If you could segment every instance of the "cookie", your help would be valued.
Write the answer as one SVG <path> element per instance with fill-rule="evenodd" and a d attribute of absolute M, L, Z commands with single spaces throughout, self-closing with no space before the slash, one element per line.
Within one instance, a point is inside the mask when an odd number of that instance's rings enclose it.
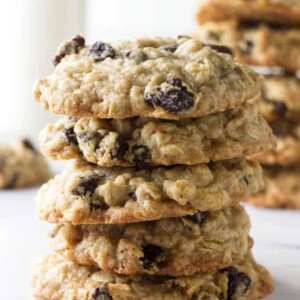
<path fill-rule="evenodd" d="M 248 162 L 244 159 L 235 159 L 226 161 L 214 162 L 207 165 L 182 166 L 151 168 L 147 169 L 125 168 L 120 167 L 110 168 L 99 167 L 80 161 L 76 162 L 61 174 L 51 180 L 40 189 L 37 198 L 37 208 L 39 217 L 50 222 L 59 223 L 87 224 L 108 223 L 128 223 L 191 215 L 199 211 L 216 210 L 235 205 L 243 198 L 259 191 L 262 187 L 262 170 L 256 162 Z"/>
<path fill-rule="evenodd" d="M 265 167 L 264 170 L 265 182 L 265 186 L 264 190 L 254 196 L 251 196 L 247 201 L 252 204 L 259 206 L 267 207 L 272 208 L 285 208 L 300 209 L 300 168 L 298 167 L 281 168 L 277 166 L 273 167 Z"/>
<path fill-rule="evenodd" d="M 28 139 L 23 139 L 18 145 L 14 146 L 2 144 L 0 146 L 0 189 L 13 189 L 30 187 L 41 184 L 45 182 L 49 179 L 50 175 L 48 167 L 46 162 L 44 158 L 41 154 Z"/>
<path fill-rule="evenodd" d="M 179 218 L 163 219 L 156 221 L 117 225 L 57 225 L 51 235 L 51 243 L 54 249 L 66 258 L 81 265 L 94 266 L 106 271 L 111 271 L 126 275 L 151 274 L 177 276 L 211 272 L 231 265 L 234 261 L 243 259 L 252 244 L 248 237 L 250 228 L 250 221 L 243 207 L 238 206 L 219 211 L 203 212 L 190 216 Z"/>
<path fill-rule="evenodd" d="M 269 121 L 273 121 L 280 120 L 284 119 L 296 122 L 300 121 L 300 79 L 295 76 L 282 76 L 266 76 L 264 81 L 262 93 L 262 100 L 260 103 L 260 111 L 265 118 Z"/>
<path fill-rule="evenodd" d="M 232 47 L 234 51 L 236 59 L 241 62 L 257 66 L 274 67 L 278 66 L 284 68 L 290 72 L 294 72 L 300 69 L 300 27 L 277 26 L 260 23 L 240 23 L 233 21 L 227 21 L 229 22 L 217 23 L 205 23 L 199 30 L 199 35 L 205 42 L 210 43 L 220 44 Z"/>
<path fill-rule="evenodd" d="M 237 107 L 258 95 L 260 89 L 261 77 L 247 66 L 234 62 L 229 48 L 203 44 L 199 39 L 184 37 L 173 39 L 158 38 L 154 39 L 138 39 L 107 44 L 99 41 L 90 46 L 86 46 L 82 37 L 78 36 L 60 46 L 58 53 L 54 59 L 56 67 L 52 75 L 37 81 L 34 88 L 34 96 L 46 109 L 59 114 L 64 114 L 72 116 L 122 119 L 135 116 L 168 119 L 177 119 L 185 117 L 198 117 Z"/>
<path fill-rule="evenodd" d="M 252 159 L 254 159 L 265 165 L 283 165 L 281 166 L 300 165 L 300 123 L 292 123 L 287 121 L 281 120 L 283 121 L 275 121 L 269 123 L 274 133 L 277 137 L 277 144 L 276 148 L 263 153 L 260 153 L 252 156 Z"/>
<path fill-rule="evenodd" d="M 87 118 L 76 119 L 64 117 L 55 124 L 48 125 L 41 134 L 41 142 L 43 153 L 53 159 L 69 159 L 80 158 L 99 165 L 110 167 L 115 165 L 120 166 L 132 166 L 141 164 L 158 165 L 192 164 L 205 163 L 212 161 L 228 159 L 265 151 L 275 146 L 275 139 L 270 128 L 262 117 L 257 115 L 256 109 L 250 105 L 246 107 L 198 118 L 175 120 L 164 120 L 141 118 L 118 120 L 110 120 Z"/>
<path fill-rule="evenodd" d="M 217 22 L 232 19 L 259 21 L 271 22 L 276 23 L 283 24 L 300 25 L 300 0 L 232 0 L 228 1 L 220 0 L 200 0 L 196 15 L 198 23 L 202 24 L 206 22 L 213 21 Z"/>
<path fill-rule="evenodd" d="M 75 299 L 86 300 L 108 299 L 137 300 L 143 299 L 148 300 L 179 299 L 177 300 L 208 299 L 229 299 L 227 300 L 240 299 L 251 300 L 263 298 L 273 291 L 272 283 L 272 279 L 268 271 L 255 262 L 250 253 L 244 260 L 229 267 L 212 273 L 200 274 L 189 276 L 174 277 L 164 276 L 131 276 L 119 275 L 109 272 L 78 265 L 72 262 L 64 260 L 58 254 L 50 254 L 35 262 L 31 284 L 34 298 L 40 300 L 71 300 Z"/>

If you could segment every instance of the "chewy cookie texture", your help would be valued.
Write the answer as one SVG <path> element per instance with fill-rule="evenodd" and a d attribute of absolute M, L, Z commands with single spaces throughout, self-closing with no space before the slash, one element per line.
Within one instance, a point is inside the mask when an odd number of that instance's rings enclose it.
<path fill-rule="evenodd" d="M 271 150 L 275 143 L 275 138 L 268 124 L 258 113 L 257 97 L 261 87 L 261 77 L 247 66 L 235 62 L 229 48 L 182 36 L 177 39 L 154 38 L 110 43 L 96 42 L 88 47 L 83 37 L 77 36 L 61 45 L 53 61 L 55 69 L 52 75 L 37 81 L 34 88 L 34 96 L 47 110 L 67 116 L 46 127 L 41 134 L 42 151 L 52 159 L 76 159 L 66 170 L 42 186 L 38 193 L 36 201 L 38 217 L 56 225 L 49 238 L 55 253 L 45 256 L 35 265 L 32 281 L 33 296 L 39 300 L 75 300 L 126 299 L 257 300 L 272 292 L 272 280 L 268 272 L 254 261 L 251 254 L 253 240 L 249 237 L 250 223 L 247 213 L 239 202 L 263 189 L 263 172 L 259 164 L 244 157 L 266 150 Z"/>
<path fill-rule="evenodd" d="M 160 219 L 194 214 L 198 211 L 216 210 L 235 205 L 244 198 L 261 190 L 262 186 L 262 170 L 256 162 L 250 162 L 243 159 L 235 159 L 226 161 L 214 162 L 206 165 L 176 166 L 165 168 L 161 167 L 145 169 L 127 168 L 104 168 L 82 162 L 75 163 L 60 175 L 51 180 L 40 189 L 37 198 L 37 209 L 39 217 L 50 222 L 59 223 L 87 224 L 106 223 L 126 223 Z"/>
<path fill-rule="evenodd" d="M 48 125 L 41 134 L 41 143 L 44 154 L 53 159 L 67 159 L 82 158 L 90 162 L 103 166 L 129 166 L 145 164 L 156 165 L 166 165 L 207 163 L 213 161 L 228 159 L 265 151 L 275 145 L 275 139 L 269 127 L 263 118 L 257 114 L 256 108 L 249 105 L 244 107 L 215 114 L 200 118 L 173 120 L 162 120 L 143 118 L 139 118 L 120 120 L 108 120 L 88 118 L 77 119 L 66 117 L 55 124 Z"/>
<path fill-rule="evenodd" d="M 51 235 L 51 243 L 56 251 L 61 254 L 67 259 L 82 265 L 94 266 L 106 271 L 113 271 L 117 273 L 130 275 L 145 274 L 170 275 L 174 276 L 208 272 L 227 267 L 237 260 L 242 260 L 252 245 L 248 238 L 250 226 L 250 221 L 243 207 L 238 206 L 218 211 L 204 212 L 180 218 L 163 219 L 151 222 L 142 222 L 133 224 L 111 225 L 57 225 Z"/>
<path fill-rule="evenodd" d="M 86 46 L 84 40 L 80 35 L 61 45 L 55 60 L 56 67 L 53 74 L 36 82 L 34 89 L 34 97 L 47 109 L 59 114 L 84 117 L 107 118 L 122 119 L 136 116 L 169 119 L 177 119 L 185 117 L 199 117 L 213 113 L 235 108 L 258 95 L 260 87 L 260 76 L 251 70 L 248 66 L 236 63 L 226 47 L 203 44 L 200 40 L 187 37 L 181 37 L 177 39 L 140 39 L 110 43 L 97 42 L 90 46 Z"/>
<path fill-rule="evenodd" d="M 149 300 L 166 299 L 185 300 L 199 299 L 225 299 L 229 300 L 240 299 L 250 300 L 263 298 L 272 291 L 272 280 L 268 272 L 254 261 L 251 254 L 248 254 L 243 261 L 235 263 L 233 266 L 210 273 L 176 277 L 162 276 L 123 276 L 93 268 L 79 265 L 63 259 L 58 254 L 52 254 L 42 258 L 36 262 L 32 280 L 33 294 L 37 299 L 58 300 L 64 299 L 69 300 L 76 299 L 85 300 L 112 299 L 116 300 L 121 299 L 134 299 L 138 300 L 143 299 Z"/>
<path fill-rule="evenodd" d="M 46 161 L 42 155 L 28 139 L 23 139 L 15 146 L 0 144 L 0 189 L 11 189 L 24 188 L 33 186 L 41 184 L 45 182 L 50 178 L 50 173 Z"/>

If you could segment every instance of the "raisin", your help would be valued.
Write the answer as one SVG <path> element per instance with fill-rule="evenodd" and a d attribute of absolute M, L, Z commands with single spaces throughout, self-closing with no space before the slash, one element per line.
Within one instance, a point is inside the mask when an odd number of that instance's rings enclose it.
<path fill-rule="evenodd" d="M 97 145 L 97 143 L 99 143 L 102 138 L 102 135 L 98 132 L 89 132 L 85 131 L 78 134 L 78 139 L 80 139 L 83 143 L 87 143 L 88 145 L 91 141 L 95 140 Z"/>
<path fill-rule="evenodd" d="M 150 151 L 148 147 L 143 145 L 134 145 L 131 150 L 132 153 L 134 157 L 133 160 L 133 162 L 138 164 L 139 163 L 145 163 L 146 160 L 150 159 L 151 156 Z"/>
<path fill-rule="evenodd" d="M 144 255 L 140 260 L 144 269 L 149 270 L 156 266 L 160 263 L 166 260 L 166 257 L 165 250 L 161 247 L 155 245 L 149 244 L 142 246 L 142 250 Z"/>
<path fill-rule="evenodd" d="M 249 289 L 251 285 L 252 281 L 250 277 L 245 273 L 243 272 L 239 272 L 239 282 L 243 283 L 244 286 L 242 290 L 241 289 L 242 294 L 245 294 Z"/>
<path fill-rule="evenodd" d="M 109 206 L 103 201 L 98 199 L 92 199 L 89 203 L 90 210 L 94 211 L 95 210 L 103 210 L 108 209 Z"/>
<path fill-rule="evenodd" d="M 219 45 L 210 44 L 206 44 L 203 46 L 208 47 L 216 51 L 217 52 L 222 53 L 229 54 L 233 56 L 233 52 L 231 48 L 225 46 Z"/>
<path fill-rule="evenodd" d="M 277 100 L 270 100 L 267 96 L 265 90 L 262 90 L 261 96 L 262 96 L 263 101 L 272 105 L 273 105 L 274 109 L 274 113 L 275 113 L 281 117 L 283 117 L 287 114 L 288 110 L 287 106 L 286 105 L 283 101 Z"/>
<path fill-rule="evenodd" d="M 243 272 L 239 272 L 236 268 L 232 267 L 228 268 L 224 270 L 228 273 L 228 277 L 227 296 L 227 300 L 231 300 L 235 293 L 237 289 L 241 284 L 243 285 L 243 289 L 240 290 L 243 295 L 248 291 L 251 285 L 252 280 L 251 279 L 247 274 Z"/>
<path fill-rule="evenodd" d="M 133 193 L 130 193 L 127 195 L 135 201 L 137 201 L 137 197 L 135 193 L 131 192 Z"/>
<path fill-rule="evenodd" d="M 94 193 L 98 185 L 99 180 L 99 176 L 98 176 L 94 175 L 96 176 L 85 177 L 81 177 L 80 180 L 80 185 L 73 190 L 72 192 L 74 195 L 81 196 Z"/>
<path fill-rule="evenodd" d="M 284 117 L 287 114 L 288 110 L 288 109 L 285 103 L 281 101 L 273 101 L 274 109 L 275 113 L 279 115 L 280 117 Z"/>
<path fill-rule="evenodd" d="M 28 149 L 35 152 L 36 150 L 32 142 L 28 139 L 24 139 L 21 141 L 23 146 Z"/>
<path fill-rule="evenodd" d="M 111 300 L 113 299 L 108 289 L 107 284 L 104 284 L 99 287 L 93 290 L 89 298 L 89 300 Z"/>
<path fill-rule="evenodd" d="M 186 87 L 182 84 L 182 80 L 180 78 L 168 77 L 166 81 L 167 87 L 162 85 L 154 89 L 150 92 L 146 93 L 144 98 L 145 102 L 152 106 L 157 106 L 162 108 L 168 112 L 173 113 L 178 113 L 189 109 L 194 106 L 194 95 L 188 91 Z"/>
<path fill-rule="evenodd" d="M 116 148 L 111 150 L 110 153 L 112 159 L 118 159 L 118 160 L 123 158 L 126 152 L 128 151 L 129 147 L 124 138 L 120 136 L 117 139 L 117 146 Z"/>
<path fill-rule="evenodd" d="M 245 55 L 250 55 L 254 46 L 254 42 L 250 40 L 246 40 L 241 44 L 240 49 L 241 53 Z"/>
<path fill-rule="evenodd" d="M 88 54 L 92 56 L 93 57 L 95 62 L 99 62 L 104 60 L 107 58 L 115 58 L 116 54 L 114 49 L 108 44 L 104 43 L 100 41 L 96 41 L 91 47 Z"/>
<path fill-rule="evenodd" d="M 173 44 L 175 45 L 166 45 L 159 47 L 162 49 L 169 52 L 173 53 L 177 50 L 178 46 L 179 45 Z"/>
<path fill-rule="evenodd" d="M 186 220 L 187 219 L 193 222 L 193 223 L 200 224 L 203 220 L 203 213 L 201 212 L 197 212 L 199 213 L 190 216 L 186 216 Z"/>
<path fill-rule="evenodd" d="M 79 51 L 83 48 L 85 44 L 85 40 L 82 36 L 78 35 L 77 35 L 69 41 L 66 42 L 59 48 L 58 53 L 54 58 L 53 61 L 54 66 L 58 65 L 65 56 L 74 53 L 79 53 Z"/>
<path fill-rule="evenodd" d="M 64 134 L 69 144 L 79 145 L 78 144 L 78 143 L 76 135 L 74 131 L 74 127 L 69 127 L 71 128 L 65 128 L 63 131 Z"/>

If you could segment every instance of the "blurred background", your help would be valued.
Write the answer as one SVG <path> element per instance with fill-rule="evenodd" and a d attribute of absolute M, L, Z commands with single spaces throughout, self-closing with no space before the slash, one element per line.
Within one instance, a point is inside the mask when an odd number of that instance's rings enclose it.
<path fill-rule="evenodd" d="M 88 43 L 97 40 L 110 40 L 143 36 L 163 35 L 168 36 L 176 36 L 180 33 L 188 32 L 195 29 L 194 12 L 197 0 L 153 0 L 149 1 L 131 0 L 113 0 L 107 1 L 89 0 L 14 0 L 1 3 L 0 18 L 0 30 L 2 45 L 0 49 L 1 65 L 1 92 L 0 127 L 0 141 L 13 142 L 20 136 L 27 136 L 36 141 L 40 130 L 49 122 L 55 118 L 52 113 L 44 112 L 40 105 L 34 102 L 31 95 L 32 85 L 36 78 L 50 74 L 53 67 L 51 60 L 59 44 L 63 41 L 78 33 L 84 33 Z"/>

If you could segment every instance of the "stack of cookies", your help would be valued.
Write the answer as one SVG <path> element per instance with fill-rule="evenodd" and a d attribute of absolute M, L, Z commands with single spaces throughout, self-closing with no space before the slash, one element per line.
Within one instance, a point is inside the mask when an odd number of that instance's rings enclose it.
<path fill-rule="evenodd" d="M 272 0 L 233 0 L 229 1 L 219 0 L 201 0 L 196 18 L 201 25 L 200 33 L 202 38 L 208 43 L 224 44 L 233 48 L 238 61 L 251 64 L 265 76 L 262 92 L 262 100 L 260 104 L 260 111 L 267 120 L 278 138 L 278 145 L 276 149 L 254 157 L 264 165 L 264 169 L 266 185 L 263 191 L 248 200 L 254 204 L 269 207 L 286 207 L 300 209 L 300 80 L 297 72 L 300 68 L 300 1 Z"/>
<path fill-rule="evenodd" d="M 35 98 L 46 108 L 55 113 L 69 115 L 54 124 L 47 126 L 41 135 L 43 153 L 53 159 L 76 159 L 69 168 L 41 188 L 37 197 L 37 209 L 39 217 L 56 225 L 51 235 L 51 243 L 55 252 L 38 261 L 34 270 L 32 283 L 34 298 L 46 300 L 154 299 L 256 299 L 264 297 L 272 291 L 272 281 L 268 272 L 253 259 L 251 252 L 253 242 L 249 235 L 250 224 L 247 214 L 239 202 L 262 189 L 262 170 L 257 162 L 245 160 L 244 156 L 271 149 L 276 142 L 270 128 L 252 103 L 260 91 L 260 76 L 245 65 L 236 63 L 226 47 L 204 44 L 198 39 L 183 37 L 176 39 L 140 39 L 107 44 L 100 41 L 86 47 L 83 37 L 78 36 L 61 45 L 54 59 L 55 69 L 52 75 L 37 82 L 34 89 Z"/>

